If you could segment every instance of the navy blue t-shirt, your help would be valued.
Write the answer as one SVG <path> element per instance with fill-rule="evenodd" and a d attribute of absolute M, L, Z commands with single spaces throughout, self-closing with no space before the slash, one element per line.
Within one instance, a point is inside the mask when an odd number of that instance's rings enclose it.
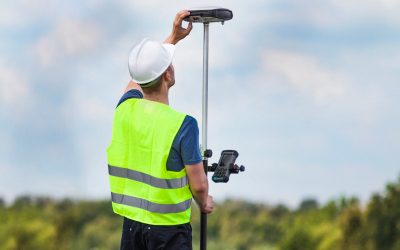
<path fill-rule="evenodd" d="M 188 115 L 187 114 L 173 142 L 167 161 L 167 170 L 172 171 L 181 171 L 185 165 L 190 165 L 199 163 L 202 159 L 199 146 L 199 131 L 196 119 Z M 133 89 L 123 95 L 118 103 L 117 107 L 123 102 L 128 99 L 133 98 L 143 98 L 142 94 L 139 90 Z"/>

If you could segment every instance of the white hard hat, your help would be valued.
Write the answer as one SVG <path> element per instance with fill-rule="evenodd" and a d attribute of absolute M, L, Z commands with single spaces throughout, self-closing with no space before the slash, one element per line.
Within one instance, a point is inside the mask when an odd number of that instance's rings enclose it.
<path fill-rule="evenodd" d="M 162 75 L 172 62 L 172 59 L 174 54 L 175 46 L 171 44 L 163 44 L 144 38 L 138 45 L 134 47 L 130 53 L 128 65 L 130 74 L 132 78 L 132 80 L 139 84 L 145 84 L 150 82 L 156 79 Z"/>

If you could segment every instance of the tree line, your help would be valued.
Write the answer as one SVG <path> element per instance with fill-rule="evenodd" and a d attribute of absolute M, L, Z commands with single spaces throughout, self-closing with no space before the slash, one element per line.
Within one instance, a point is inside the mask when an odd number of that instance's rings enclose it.
<path fill-rule="evenodd" d="M 251 202 L 240 200 L 227 200 L 216 205 L 214 212 L 208 219 L 208 249 L 213 250 L 394 250 L 400 249 L 400 179 L 396 182 L 387 184 L 384 191 L 380 193 L 373 194 L 366 204 L 361 205 L 358 199 L 342 197 L 320 205 L 316 200 L 310 199 L 303 200 L 296 209 L 291 209 L 282 204 L 272 206 L 267 204 Z M 94 201 L 76 200 L 69 199 L 59 200 L 43 197 L 20 196 L 13 203 L 8 205 L 0 198 L 0 249 L 53 250 L 76 250 L 99 250 L 118 249 L 121 234 L 122 220 L 119 216 L 113 214 L 109 200 Z M 194 249 L 199 249 L 199 212 L 195 205 L 192 212 L 193 243 Z"/>

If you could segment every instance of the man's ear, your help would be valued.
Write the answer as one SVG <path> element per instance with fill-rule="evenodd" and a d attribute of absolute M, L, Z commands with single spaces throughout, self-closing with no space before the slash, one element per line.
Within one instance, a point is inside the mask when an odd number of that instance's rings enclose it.
<path fill-rule="evenodd" d="M 171 66 L 169 66 L 165 72 L 164 71 L 163 77 L 165 81 L 170 82 L 172 78 L 171 73 Z"/>

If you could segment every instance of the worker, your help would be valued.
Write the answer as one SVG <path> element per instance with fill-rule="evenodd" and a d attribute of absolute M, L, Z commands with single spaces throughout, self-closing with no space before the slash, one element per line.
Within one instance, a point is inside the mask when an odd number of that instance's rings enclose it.
<path fill-rule="evenodd" d="M 128 85 L 115 110 L 111 143 L 107 150 L 112 206 L 115 213 L 124 217 L 120 249 L 154 250 L 152 249 L 179 250 L 192 249 L 192 229 L 190 223 L 192 197 L 196 202 L 201 212 L 206 213 L 211 213 L 213 209 L 213 198 L 208 193 L 208 181 L 204 171 L 199 145 L 199 131 L 196 119 L 190 116 L 177 111 L 169 107 L 169 90 L 175 83 L 175 76 L 172 61 L 176 44 L 190 34 L 192 27 L 192 22 L 188 23 L 187 28 L 182 26 L 183 19 L 191 14 L 185 10 L 177 13 L 173 25 L 172 32 L 162 44 L 145 38 L 133 48 L 129 56 L 129 71 L 132 78 Z"/>

